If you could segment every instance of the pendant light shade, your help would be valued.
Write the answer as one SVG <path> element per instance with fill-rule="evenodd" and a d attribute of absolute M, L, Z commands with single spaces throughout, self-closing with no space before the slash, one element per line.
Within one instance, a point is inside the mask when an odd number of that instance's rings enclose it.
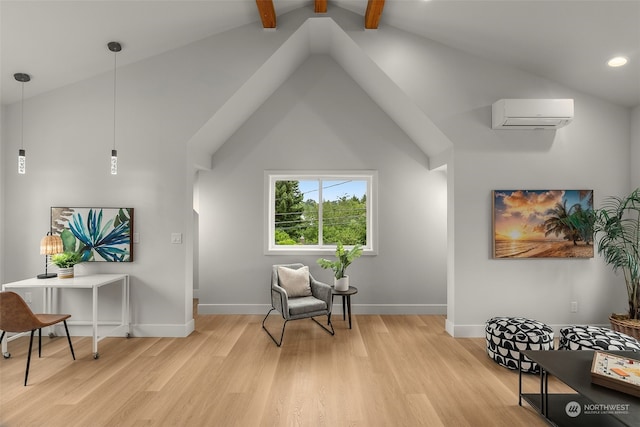
<path fill-rule="evenodd" d="M 117 150 L 113 149 L 111 151 L 111 174 L 116 175 L 117 173 Z"/>
<path fill-rule="evenodd" d="M 23 149 L 19 149 L 18 160 L 18 173 L 21 174 L 26 174 L 26 151 Z"/>
<path fill-rule="evenodd" d="M 22 83 L 21 88 L 21 138 L 20 147 L 18 155 L 18 174 L 26 174 L 26 151 L 24 148 L 24 107 L 24 83 L 30 81 L 30 76 L 25 73 L 15 73 L 14 76 L 15 80 Z"/>
<path fill-rule="evenodd" d="M 113 175 L 117 175 L 118 171 L 118 163 L 116 145 L 116 106 L 117 84 L 117 61 L 116 57 L 118 52 L 122 51 L 122 45 L 118 42 L 113 41 L 109 42 L 107 46 L 110 51 L 114 53 L 114 60 L 113 83 L 113 144 L 111 152 L 110 169 L 110 173 Z"/>

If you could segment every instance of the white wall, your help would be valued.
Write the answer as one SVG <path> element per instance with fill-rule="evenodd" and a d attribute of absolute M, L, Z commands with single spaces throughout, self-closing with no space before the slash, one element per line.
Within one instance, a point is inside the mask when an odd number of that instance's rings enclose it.
<path fill-rule="evenodd" d="M 640 161 L 640 104 L 632 112 L 631 150 L 631 154 L 629 157 L 631 173 L 631 189 L 640 188 L 640 167 L 637 166 Z"/>
<path fill-rule="evenodd" d="M 185 311 L 174 309 L 173 304 L 184 288 L 185 257 L 183 247 L 169 244 L 170 232 L 186 232 L 182 208 L 188 201 L 183 188 L 186 171 L 186 152 L 179 142 L 190 129 L 188 120 L 173 120 L 181 114 L 175 107 L 191 98 L 187 92 L 168 89 L 161 91 L 152 86 L 168 76 L 156 74 L 158 81 L 145 80 L 144 63 L 120 71 L 117 147 L 119 154 L 119 175 L 111 176 L 108 169 L 112 137 L 111 79 L 105 75 L 25 101 L 25 147 L 27 151 L 27 175 L 19 176 L 13 172 L 6 161 L 5 224 L 6 246 L 12 249 L 3 253 L 6 265 L 5 281 L 11 281 L 34 276 L 43 270 L 44 257 L 38 254 L 39 241 L 49 230 L 50 206 L 131 207 L 135 209 L 134 226 L 140 237 L 141 244 L 134 246 L 134 264 L 87 263 L 76 267 L 77 273 L 106 272 L 122 272 L 131 274 L 131 296 L 133 303 L 134 334 L 159 334 L 184 335 L 189 328 Z M 90 314 L 89 295 L 71 295 L 59 309 L 72 312 L 75 319 L 87 319 Z M 8 152 L 16 151 L 11 133 Z M 11 108 L 10 118 L 14 117 L 16 108 Z"/>
<path fill-rule="evenodd" d="M 119 157 L 119 175 L 111 176 L 108 169 L 112 141 L 113 79 L 111 72 L 35 97 L 25 99 L 25 147 L 27 151 L 27 174 L 19 177 L 15 171 L 15 158 L 19 145 L 19 103 L 3 107 L 2 146 L 2 185 L 5 190 L 2 201 L 2 279 L 3 283 L 35 276 L 44 269 L 44 257 L 39 255 L 39 241 L 49 229 L 50 206 L 121 206 L 135 208 L 135 229 L 140 235 L 140 243 L 134 245 L 135 261 L 130 264 L 91 263 L 77 266 L 79 274 L 98 272 L 125 272 L 131 275 L 131 289 L 133 333 L 138 336 L 184 336 L 193 329 L 192 302 L 192 272 L 193 172 L 188 164 L 187 142 L 202 125 L 273 53 L 292 31 L 266 32 L 257 25 L 248 25 L 125 67 L 118 69 L 117 146 Z M 66 297 L 60 310 L 69 310 L 77 320 L 90 317 L 90 300 L 86 294 Z M 170 245 L 171 232 L 184 233 L 183 245 Z M 36 78 L 47 79 L 46 70 L 26 70 Z M 117 301 L 103 309 L 105 314 L 117 313 Z M 111 63 L 111 55 L 104 46 L 96 46 L 105 50 L 105 62 Z M 125 48 L 119 55 L 126 55 L 126 39 Z"/>
<path fill-rule="evenodd" d="M 426 157 L 333 59 L 322 54 L 310 57 L 214 155 L 212 171 L 200 173 L 199 185 L 200 231 L 200 313 L 266 313 L 270 304 L 268 287 L 272 264 L 298 262 L 308 264 L 315 278 L 331 283 L 331 271 L 319 269 L 315 261 L 320 256 L 264 255 L 264 170 L 332 170 L 373 169 L 379 172 L 379 254 L 358 259 L 349 269 L 350 281 L 361 290 L 354 300 L 354 312 L 444 313 L 446 298 L 446 175 L 440 171 L 429 171 L 426 166 Z"/>
<path fill-rule="evenodd" d="M 5 156 L 4 143 L 6 139 L 6 134 L 7 126 L 5 126 L 5 107 L 0 105 L 0 177 L 3 177 L 0 181 L 0 283 L 5 283 L 4 276 L 5 269 L 4 267 L 5 263 L 3 254 L 5 253 L 4 217 L 5 207 L 5 190 L 4 192 L 5 185 L 4 172 L 5 174 L 4 160 Z"/>
<path fill-rule="evenodd" d="M 450 261 L 447 329 L 457 336 L 481 336 L 485 320 L 497 315 L 517 315 L 531 317 L 556 326 L 571 323 L 606 324 L 609 312 L 624 309 L 626 298 L 622 279 L 614 277 L 600 258 L 585 260 L 491 260 L 491 190 L 499 189 L 594 189 L 596 205 L 607 195 L 624 193 L 627 189 L 630 174 L 629 155 L 630 128 L 629 111 L 524 72 L 487 61 L 387 27 L 384 32 L 351 33 L 358 43 L 394 81 L 424 109 L 454 144 L 453 163 L 449 165 L 450 221 Z M 492 103 L 501 98 L 575 98 L 575 119 L 571 125 L 556 132 L 510 131 L 495 131 L 490 128 Z M 570 301 L 578 301 L 579 313 L 570 313 Z"/>

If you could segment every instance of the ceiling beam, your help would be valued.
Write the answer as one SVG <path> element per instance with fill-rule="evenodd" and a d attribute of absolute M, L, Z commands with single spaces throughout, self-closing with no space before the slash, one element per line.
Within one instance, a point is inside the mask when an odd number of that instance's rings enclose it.
<path fill-rule="evenodd" d="M 315 0 L 315 13 L 326 13 L 327 11 L 327 0 Z"/>
<path fill-rule="evenodd" d="M 384 6 L 385 0 L 368 0 L 365 16 L 365 29 L 377 29 Z"/>
<path fill-rule="evenodd" d="M 257 7 L 259 11 L 260 17 L 264 28 L 276 28 L 276 18 L 275 9 L 273 4 L 273 0 L 256 0 Z"/>

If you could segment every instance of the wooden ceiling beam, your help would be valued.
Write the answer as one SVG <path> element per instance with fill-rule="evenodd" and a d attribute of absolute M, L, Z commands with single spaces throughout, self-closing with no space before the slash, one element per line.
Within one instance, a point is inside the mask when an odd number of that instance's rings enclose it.
<path fill-rule="evenodd" d="M 258 9 L 263 26 L 263 28 L 276 28 L 276 17 L 274 5 L 272 0 L 256 0 L 257 7 Z"/>
<path fill-rule="evenodd" d="M 385 0 L 368 0 L 368 2 L 365 14 L 365 29 L 377 29 L 384 8 Z M 263 28 L 276 28 L 276 15 L 273 0 L 256 0 L 256 4 L 258 9 L 263 26 Z M 315 0 L 315 13 L 327 13 L 327 0 Z"/>
<path fill-rule="evenodd" d="M 385 0 L 368 0 L 365 16 L 365 29 L 377 29 L 384 6 Z"/>
<path fill-rule="evenodd" d="M 315 0 L 315 13 L 326 13 L 327 11 L 327 0 Z"/>

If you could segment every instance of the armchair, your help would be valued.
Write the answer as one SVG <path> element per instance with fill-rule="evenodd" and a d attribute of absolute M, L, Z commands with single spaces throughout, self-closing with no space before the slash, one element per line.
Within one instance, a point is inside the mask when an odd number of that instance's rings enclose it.
<path fill-rule="evenodd" d="M 273 265 L 272 270 L 270 288 L 271 301 L 272 307 L 263 320 L 262 327 L 279 348 L 282 344 L 285 328 L 288 321 L 306 318 L 310 318 L 331 335 L 335 334 L 331 320 L 332 294 L 330 286 L 314 279 L 308 271 L 308 266 L 297 263 L 295 264 L 287 264 Z M 265 326 L 266 321 L 273 310 L 279 311 L 284 321 L 279 342 L 278 342 Z M 330 329 L 318 322 L 314 317 L 326 315 Z"/>

